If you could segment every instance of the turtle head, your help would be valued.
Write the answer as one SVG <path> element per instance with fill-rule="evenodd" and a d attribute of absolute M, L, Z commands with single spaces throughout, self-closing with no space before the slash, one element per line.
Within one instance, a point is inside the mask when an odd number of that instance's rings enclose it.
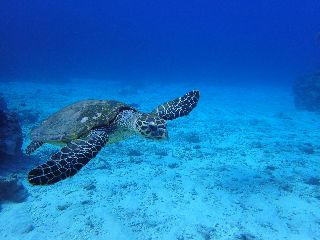
<path fill-rule="evenodd" d="M 150 139 L 160 140 L 167 139 L 168 137 L 168 132 L 166 126 L 166 120 L 156 115 L 152 114 L 142 114 L 137 120 L 135 123 L 135 127 L 138 132 L 143 136 Z"/>

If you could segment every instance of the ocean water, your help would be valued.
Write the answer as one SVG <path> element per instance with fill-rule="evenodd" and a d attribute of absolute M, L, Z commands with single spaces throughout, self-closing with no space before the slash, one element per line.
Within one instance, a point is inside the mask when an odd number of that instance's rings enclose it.
<path fill-rule="evenodd" d="M 320 240 L 320 113 L 295 109 L 292 87 L 297 78 L 320 71 L 320 2 L 315 0 L 297 1 L 247 1 L 165 1 L 73 1 L 22 0 L 18 1 L 1 1 L 0 6 L 0 94 L 6 102 L 8 110 L 17 114 L 20 122 L 23 152 L 31 142 L 30 131 L 44 120 L 64 107 L 81 100 L 92 99 L 114 99 L 133 106 L 139 111 L 148 113 L 161 104 L 181 96 L 192 90 L 200 90 L 200 101 L 189 115 L 168 122 L 169 138 L 162 142 L 137 136 L 106 146 L 74 176 L 52 185 L 34 186 L 28 182 L 28 172 L 48 159 L 61 148 L 55 145 L 45 144 L 31 155 L 19 154 L 9 160 L 0 159 L 0 240 L 73 239 L 138 239 L 170 239 L 267 240 L 271 239 L 304 240 Z M 17 178 L 17 184 L 5 188 L 4 179 Z M 0 121 L 2 129 L 7 123 Z"/>

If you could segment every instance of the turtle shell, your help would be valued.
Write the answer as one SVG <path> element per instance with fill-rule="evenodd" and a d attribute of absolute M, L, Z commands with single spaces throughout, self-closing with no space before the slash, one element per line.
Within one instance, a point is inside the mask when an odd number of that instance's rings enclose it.
<path fill-rule="evenodd" d="M 59 142 L 66 143 L 85 135 L 92 129 L 101 126 L 109 126 L 114 120 L 119 112 L 126 110 L 136 110 L 130 106 L 120 102 L 112 100 L 83 100 L 85 101 L 80 101 L 66 107 L 57 112 L 41 123 L 40 127 L 34 128 L 31 132 L 31 140 L 35 141 L 52 142 Z"/>

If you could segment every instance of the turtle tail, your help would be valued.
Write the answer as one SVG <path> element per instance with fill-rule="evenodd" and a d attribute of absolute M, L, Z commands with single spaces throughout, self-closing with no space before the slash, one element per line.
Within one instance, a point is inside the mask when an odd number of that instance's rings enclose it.
<path fill-rule="evenodd" d="M 163 104 L 157 107 L 156 109 L 152 111 L 152 114 L 155 114 L 162 118 L 166 120 L 173 120 L 179 117 L 185 116 L 187 115 L 196 107 L 200 97 L 200 93 L 198 90 L 194 90 L 187 93 L 183 96 L 170 101 Z"/>
<path fill-rule="evenodd" d="M 25 151 L 26 155 L 30 155 L 36 150 L 44 144 L 44 142 L 40 141 L 32 141 L 28 147 L 27 147 Z"/>

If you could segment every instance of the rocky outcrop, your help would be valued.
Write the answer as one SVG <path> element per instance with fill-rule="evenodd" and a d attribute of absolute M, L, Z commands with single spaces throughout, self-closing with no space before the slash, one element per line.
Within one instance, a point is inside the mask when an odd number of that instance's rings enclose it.
<path fill-rule="evenodd" d="M 0 96 L 0 164 L 7 160 L 18 159 L 21 157 L 22 153 L 21 149 L 22 145 L 22 134 L 21 127 L 19 123 L 19 119 L 17 114 L 8 110 L 4 99 Z"/>
<path fill-rule="evenodd" d="M 24 186 L 20 183 L 16 177 L 9 177 L 3 178 L 5 177 L 0 177 L 0 203 L 7 202 L 21 202 L 25 201 L 28 196 L 28 193 Z"/>
<path fill-rule="evenodd" d="M 300 110 L 304 110 L 316 112 L 320 112 L 320 72 L 311 75 L 307 75 L 300 78 L 294 83 L 293 89 L 294 97 L 294 101 L 296 109 Z"/>

